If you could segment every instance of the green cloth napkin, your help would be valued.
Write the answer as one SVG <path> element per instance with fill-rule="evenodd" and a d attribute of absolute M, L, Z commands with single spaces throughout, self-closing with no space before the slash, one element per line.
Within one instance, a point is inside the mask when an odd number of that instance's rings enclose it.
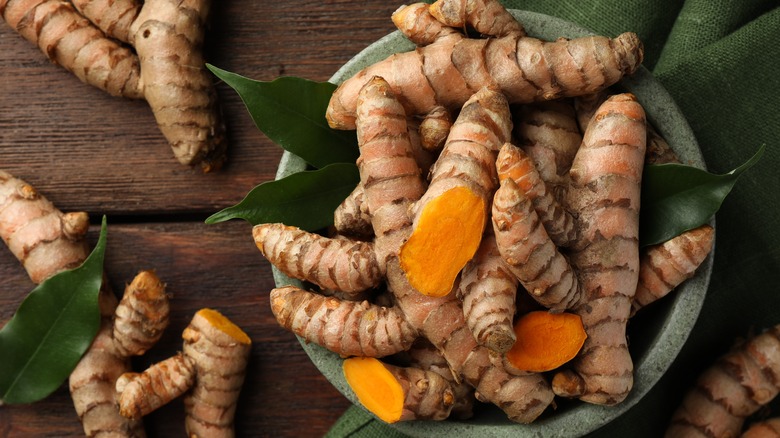
<path fill-rule="evenodd" d="M 780 132 L 780 6 L 777 0 L 598 0 L 591 1 L 505 0 L 506 7 L 535 11 L 573 21 L 602 35 L 615 36 L 626 31 L 636 32 L 645 45 L 645 64 L 672 95 L 687 118 L 696 136 L 710 171 L 723 174 L 744 162 L 764 143 L 767 150 L 761 161 L 742 176 L 716 216 L 716 243 L 713 273 L 707 297 L 694 329 L 679 356 L 666 374 L 644 398 L 624 415 L 593 433 L 588 437 L 661 437 L 671 415 L 698 374 L 731 346 L 736 339 L 780 323 Z M 400 433 L 375 419 L 360 407 L 350 407 L 331 430 L 328 437 L 404 437 Z M 780 417 L 780 400 L 774 400 L 768 413 Z"/>

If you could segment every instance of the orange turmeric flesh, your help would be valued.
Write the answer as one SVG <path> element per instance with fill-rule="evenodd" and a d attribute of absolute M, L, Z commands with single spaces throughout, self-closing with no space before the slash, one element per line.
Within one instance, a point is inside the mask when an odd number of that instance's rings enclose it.
<path fill-rule="evenodd" d="M 513 346 L 506 354 L 507 360 L 518 370 L 533 372 L 543 372 L 555 369 L 572 359 L 578 354 L 587 337 L 580 316 L 570 313 L 551 313 L 543 310 L 530 312 L 519 319 L 514 327 L 517 340 Z"/>
<path fill-rule="evenodd" d="M 402 247 L 400 253 L 400 262 L 410 284 L 422 294 L 434 297 L 441 297 L 449 293 L 459 272 L 474 255 L 480 243 L 486 220 L 485 213 L 485 202 L 481 196 L 466 187 L 459 186 L 446 191 L 426 204 L 415 228 L 407 242 Z"/>
<path fill-rule="evenodd" d="M 388 423 L 395 423 L 401 418 L 405 396 L 402 387 L 389 370 L 377 358 L 363 357 L 353 357 L 343 361 L 343 372 L 348 383 L 362 405 L 382 420 Z"/>
<path fill-rule="evenodd" d="M 213 327 L 229 336 L 239 343 L 244 344 L 251 344 L 251 340 L 247 334 L 230 320 L 216 310 L 205 308 L 198 311 L 197 314 L 206 319 Z"/>

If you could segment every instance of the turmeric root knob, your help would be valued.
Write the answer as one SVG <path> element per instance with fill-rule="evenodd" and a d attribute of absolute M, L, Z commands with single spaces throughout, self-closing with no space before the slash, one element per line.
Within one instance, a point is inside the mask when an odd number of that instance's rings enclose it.
<path fill-rule="evenodd" d="M 413 420 L 441 420 L 447 418 L 455 402 L 453 391 L 448 381 L 435 372 L 412 367 L 407 368 L 386 364 L 375 358 L 365 357 L 353 357 L 343 361 L 343 371 L 348 383 L 363 406 L 382 420 L 388 423 Z"/>

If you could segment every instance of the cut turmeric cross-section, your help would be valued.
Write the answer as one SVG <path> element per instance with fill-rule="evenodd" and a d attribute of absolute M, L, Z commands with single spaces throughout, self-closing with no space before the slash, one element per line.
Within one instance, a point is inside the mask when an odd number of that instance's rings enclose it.
<path fill-rule="evenodd" d="M 517 340 L 511 349 L 506 353 L 506 357 L 511 367 L 517 370 L 529 372 L 543 372 L 555 369 L 572 359 L 578 354 L 587 336 L 580 317 L 571 313 L 552 313 L 544 310 L 530 312 L 521 317 L 514 325 Z"/>
<path fill-rule="evenodd" d="M 401 266 L 406 273 L 409 283 L 421 293 L 429 296 L 440 297 L 449 293 L 459 272 L 474 255 L 480 243 L 486 220 L 484 200 L 480 195 L 465 187 L 455 187 L 445 192 L 428 203 L 422 211 L 419 221 L 408 241 L 402 247 L 400 253 Z"/>
<path fill-rule="evenodd" d="M 375 358 L 365 357 L 353 357 L 343 361 L 343 371 L 347 381 L 363 406 L 385 422 L 390 423 L 419 419 L 440 420 L 448 417 L 455 401 L 455 396 L 448 380 L 435 372 L 413 367 L 403 367 L 387 364 Z"/>

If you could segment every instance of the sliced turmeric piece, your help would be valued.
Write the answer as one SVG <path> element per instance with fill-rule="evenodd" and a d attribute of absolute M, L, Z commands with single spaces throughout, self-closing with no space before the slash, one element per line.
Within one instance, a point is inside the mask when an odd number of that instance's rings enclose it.
<path fill-rule="evenodd" d="M 490 201 L 497 184 L 495 164 L 496 155 L 502 144 L 508 140 L 511 134 L 511 119 L 507 100 L 500 92 L 483 87 L 465 103 L 451 129 L 445 145 L 432 171 L 430 185 L 418 203 L 416 209 L 412 234 L 400 249 L 400 262 L 411 285 L 424 295 L 441 296 L 449 293 L 459 272 L 473 256 L 478 248 L 487 219 Z"/>
<path fill-rule="evenodd" d="M 421 213 L 417 226 L 409 239 L 403 246 L 401 252 L 401 264 L 412 286 L 425 295 L 439 297 L 449 293 L 459 272 L 475 253 L 480 243 L 486 220 L 485 214 L 481 214 L 485 209 L 485 201 L 466 187 L 455 187 L 428 203 Z"/>
<path fill-rule="evenodd" d="M 533 311 L 524 315 L 515 323 L 514 328 L 517 340 L 510 350 L 506 353 L 506 358 L 514 369 L 527 372 L 543 372 L 552 370 L 559 367 L 575 357 L 582 347 L 587 336 L 580 317 L 571 313 L 553 313 L 546 311 Z"/>
<path fill-rule="evenodd" d="M 402 367 L 386 364 L 375 358 L 365 357 L 353 357 L 343 361 L 343 370 L 346 380 L 357 396 L 361 404 L 386 423 L 423 419 L 432 420 L 442 420 L 448 417 L 455 401 L 455 397 L 448 381 L 436 372 L 412 367 Z"/>

